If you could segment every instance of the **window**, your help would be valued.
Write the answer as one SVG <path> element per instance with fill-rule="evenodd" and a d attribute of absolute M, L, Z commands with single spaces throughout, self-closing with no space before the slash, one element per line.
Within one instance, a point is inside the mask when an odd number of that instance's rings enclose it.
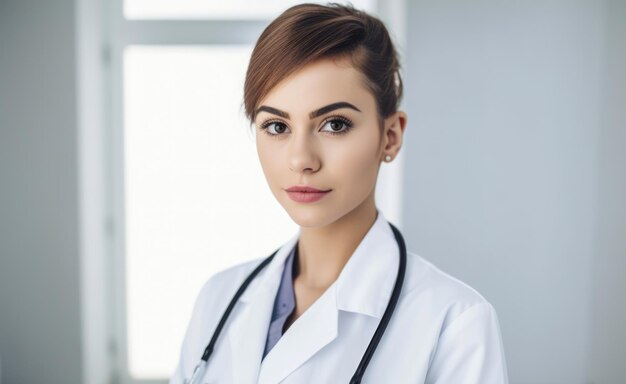
<path fill-rule="evenodd" d="M 173 370 L 183 334 L 194 299 L 202 284 L 213 272 L 253 257 L 260 257 L 259 248 L 267 251 L 297 228 L 276 208 L 255 156 L 254 141 L 239 110 L 242 98 L 243 78 L 251 49 L 249 45 L 233 46 L 129 46 L 124 51 L 124 146 L 126 254 L 126 321 L 129 371 L 132 377 L 142 378 L 165 377 Z"/>
<path fill-rule="evenodd" d="M 125 0 L 124 5 L 124 16 L 129 19 L 263 19 L 270 20 L 288 7 L 304 2 L 296 0 L 268 0 L 264 1 L 244 0 L 215 1 L 197 0 L 179 0 L 175 1 L 157 0 Z M 375 1 L 371 0 L 356 0 L 351 3 L 358 8 L 373 11 Z"/>
<path fill-rule="evenodd" d="M 296 232 L 297 228 L 271 195 L 257 160 L 253 132 L 243 114 L 243 81 L 252 46 L 270 19 L 297 1 L 195 1 L 117 0 L 111 3 L 109 30 L 111 66 L 110 103 L 112 132 L 113 218 L 119 229 L 115 238 L 113 272 L 114 337 L 116 342 L 114 365 L 122 383 L 165 382 L 177 363 L 182 338 L 198 291 L 210 275 L 231 265 L 268 255 Z M 398 172 L 385 176 L 383 191 L 377 194 L 380 200 L 398 200 Z M 375 13 L 375 0 L 351 1 L 357 7 Z M 391 212 L 385 210 L 385 216 L 395 220 L 399 215 L 393 204 Z"/>

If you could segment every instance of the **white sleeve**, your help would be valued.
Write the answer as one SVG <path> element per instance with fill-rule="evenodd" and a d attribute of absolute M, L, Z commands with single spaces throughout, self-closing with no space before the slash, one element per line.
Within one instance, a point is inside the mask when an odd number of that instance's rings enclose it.
<path fill-rule="evenodd" d="M 425 384 L 444 384 L 453 383 L 476 384 L 508 384 L 508 378 L 505 358 L 498 320 L 495 310 L 489 302 L 481 302 L 470 307 L 458 316 L 441 334 L 425 380 Z"/>
<path fill-rule="evenodd" d="M 195 356 L 191 356 L 189 343 L 192 332 L 193 333 L 192 329 L 197 310 L 197 302 L 194 307 L 193 314 L 190 321 L 185 334 L 180 351 L 180 355 L 177 366 L 169 381 L 170 384 L 183 384 L 185 379 L 185 373 L 190 371 L 190 367 L 187 366 L 192 363 L 194 357 L 195 357 L 198 363 L 200 360 L 200 356 Z"/>
<path fill-rule="evenodd" d="M 191 317 L 186 330 L 182 343 L 179 360 L 176 368 L 169 381 L 170 384 L 183 384 L 185 379 L 189 377 L 195 367 L 200 361 L 202 353 L 198 348 L 202 346 L 197 339 L 204 325 L 204 316 L 208 302 L 207 293 L 209 290 L 212 279 L 209 279 L 201 289 L 195 301 Z"/>
<path fill-rule="evenodd" d="M 180 361 L 175 371 L 171 377 L 169 383 L 172 384 L 182 384 L 184 383 L 184 379 L 180 364 Z"/>

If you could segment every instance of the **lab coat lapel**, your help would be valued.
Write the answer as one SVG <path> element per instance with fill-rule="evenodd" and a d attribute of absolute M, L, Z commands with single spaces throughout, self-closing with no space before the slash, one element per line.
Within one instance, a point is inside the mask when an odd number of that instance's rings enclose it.
<path fill-rule="evenodd" d="M 260 371 L 258 384 L 274 384 L 281 381 L 319 351 L 321 349 L 336 338 L 338 323 L 338 311 L 336 305 L 335 285 L 333 283 L 287 330 L 264 359 Z"/>
<path fill-rule="evenodd" d="M 280 249 L 270 263 L 250 284 L 239 300 L 229 318 L 231 322 L 228 338 L 231 346 L 233 370 L 233 382 L 237 384 L 250 384 L 257 383 L 261 361 L 263 356 L 268 329 L 271 318 L 275 296 L 277 291 L 285 259 L 299 238 L 299 231 Z"/>
<path fill-rule="evenodd" d="M 260 369 L 259 384 L 274 384 L 280 382 L 322 349 L 338 337 L 339 319 L 340 311 L 352 312 L 380 319 L 387 305 L 395 280 L 398 263 L 398 251 L 393 233 L 382 213 L 379 212 L 376 220 L 344 267 L 336 281 L 291 325 L 264 359 Z"/>

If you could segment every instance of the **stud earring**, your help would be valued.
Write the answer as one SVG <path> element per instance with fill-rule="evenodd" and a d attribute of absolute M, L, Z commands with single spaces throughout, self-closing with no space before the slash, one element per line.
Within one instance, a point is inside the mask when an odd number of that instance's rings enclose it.
<path fill-rule="evenodd" d="M 386 155 L 384 159 L 386 162 L 390 162 L 392 159 L 391 155 Z"/>

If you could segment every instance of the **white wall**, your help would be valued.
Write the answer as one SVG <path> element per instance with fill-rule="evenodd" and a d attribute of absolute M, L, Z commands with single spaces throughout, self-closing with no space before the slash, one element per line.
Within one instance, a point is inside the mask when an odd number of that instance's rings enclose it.
<path fill-rule="evenodd" d="M 410 247 L 447 271 L 474 286 L 494 304 L 500 317 L 511 383 L 618 383 L 626 378 L 623 356 L 624 335 L 626 286 L 623 279 L 625 267 L 624 184 L 624 66 L 624 4 L 614 1 L 610 9 L 605 2 L 582 1 L 526 2 L 410 0 L 409 4 L 406 107 L 409 114 L 405 160 L 407 165 L 404 224 Z"/>
<path fill-rule="evenodd" d="M 2 362 L 2 384 L 23 383 L 51 383 L 68 384 L 81 382 L 81 359 L 79 273 L 76 94 L 74 1 L 69 0 L 39 1 L 1 0 L 0 5 L 0 358 Z"/>

